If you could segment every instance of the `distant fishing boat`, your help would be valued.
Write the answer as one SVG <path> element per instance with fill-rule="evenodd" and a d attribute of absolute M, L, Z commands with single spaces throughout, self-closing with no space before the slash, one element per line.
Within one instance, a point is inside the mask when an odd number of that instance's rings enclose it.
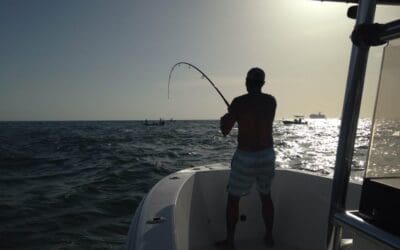
<path fill-rule="evenodd" d="M 277 169 L 272 186 L 272 197 L 275 206 L 274 233 L 276 245 L 271 249 L 280 250 L 296 250 L 347 249 L 357 250 L 388 249 L 400 249 L 400 166 L 398 156 L 394 158 L 389 172 L 385 163 L 385 157 L 390 157 L 376 150 L 380 137 L 379 119 L 383 108 L 399 106 L 398 98 L 389 99 L 384 95 L 377 98 L 372 131 L 365 177 L 363 183 L 349 181 L 366 67 L 368 58 L 368 48 L 400 37 L 400 19 L 377 27 L 372 24 L 377 3 L 400 5 L 400 2 L 392 0 L 360 0 L 358 6 L 349 8 L 348 17 L 357 19 L 352 37 L 353 43 L 339 137 L 334 176 L 327 177 L 297 170 Z M 225 222 L 226 186 L 230 170 L 227 164 L 213 164 L 181 170 L 165 177 L 157 183 L 143 199 L 136 211 L 129 230 L 126 249 L 133 250 L 170 250 L 215 249 L 214 242 L 224 239 L 226 232 Z M 243 197 L 240 206 L 240 219 L 237 225 L 235 239 L 236 249 L 265 249 L 263 238 L 265 229 L 261 215 L 261 206 L 257 192 L 253 189 L 250 195 Z M 384 81 L 399 80 L 398 66 L 400 46 L 386 46 L 384 53 L 378 94 L 386 87 L 393 93 L 399 93 L 399 85 Z M 366 36 L 368 29 L 380 28 L 371 31 L 376 37 Z M 354 0 L 330 0 L 334 1 L 347 2 Z M 385 70 L 389 72 L 387 77 Z"/>
<path fill-rule="evenodd" d="M 165 125 L 165 121 L 161 119 L 158 121 L 151 121 L 145 120 L 143 123 L 143 125 L 148 126 L 163 126 Z"/>
<path fill-rule="evenodd" d="M 309 118 L 314 119 L 326 119 L 326 117 L 323 113 L 319 112 L 317 113 L 319 114 L 310 114 Z"/>
<path fill-rule="evenodd" d="M 306 125 L 309 123 L 306 121 L 304 121 L 304 116 L 296 115 L 294 120 L 282 120 L 283 124 L 288 125 Z"/>

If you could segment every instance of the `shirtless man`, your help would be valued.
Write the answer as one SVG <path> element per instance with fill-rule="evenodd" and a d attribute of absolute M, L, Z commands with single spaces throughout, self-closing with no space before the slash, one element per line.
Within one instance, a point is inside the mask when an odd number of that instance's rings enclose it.
<path fill-rule="evenodd" d="M 266 229 L 265 240 L 267 247 L 272 247 L 274 243 L 272 233 L 274 209 L 271 197 L 271 182 L 274 176 L 275 166 L 275 153 L 273 148 L 272 127 L 276 109 L 276 101 L 274 97 L 260 91 L 265 82 L 265 73 L 260 68 L 251 68 L 247 74 L 246 81 L 247 94 L 235 98 L 232 102 L 227 113 L 221 118 L 220 125 L 221 131 L 224 136 L 229 134 L 236 121 L 238 124 L 238 147 L 232 159 L 228 188 L 228 198 L 226 210 L 227 232 L 227 238 L 223 241 L 217 243 L 216 245 L 228 249 L 234 249 L 234 239 L 235 227 L 239 217 L 239 202 L 241 197 L 248 194 L 254 182 L 256 182 L 262 205 L 262 213 Z"/>

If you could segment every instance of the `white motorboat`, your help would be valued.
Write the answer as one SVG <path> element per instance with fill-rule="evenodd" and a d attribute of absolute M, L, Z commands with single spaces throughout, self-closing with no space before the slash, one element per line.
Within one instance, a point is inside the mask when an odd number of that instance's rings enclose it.
<path fill-rule="evenodd" d="M 385 43 L 400 37 L 400 20 L 381 25 L 372 25 L 376 4 L 374 0 L 360 0 L 357 10 L 357 20 L 355 30 L 352 37 L 353 45 L 343 110 L 334 176 L 330 177 L 320 176 L 312 173 L 286 169 L 277 169 L 272 188 L 272 197 L 275 205 L 274 234 L 276 244 L 273 249 L 302 249 L 306 250 L 341 249 L 367 250 L 372 249 L 400 249 L 400 203 L 400 161 L 398 155 L 386 162 L 385 155 L 379 150 L 382 133 L 382 121 L 387 107 L 398 106 L 398 98 L 387 98 L 385 92 L 400 93 L 399 78 L 400 46 L 387 46 L 385 49 L 373 123 L 367 170 L 363 184 L 349 181 L 354 144 L 369 46 Z M 230 167 L 221 163 L 182 170 L 165 177 L 154 186 L 137 208 L 129 230 L 126 249 L 147 250 L 159 250 L 216 249 L 213 243 L 225 237 L 225 223 L 226 187 Z M 257 191 L 241 199 L 240 216 L 235 237 L 236 249 L 265 249 L 262 239 L 264 232 L 264 228 Z M 400 4 L 397 0 L 378 1 L 378 3 Z M 394 143 L 392 147 L 395 153 L 399 153 L 399 143 Z M 355 8 L 351 7 L 347 15 L 352 16 Z M 345 0 L 337 1 L 350 2 Z"/>
<path fill-rule="evenodd" d="M 283 124 L 286 125 L 306 125 L 309 123 L 306 121 L 304 121 L 304 116 L 297 115 L 296 114 L 295 119 L 291 120 L 282 120 Z"/>

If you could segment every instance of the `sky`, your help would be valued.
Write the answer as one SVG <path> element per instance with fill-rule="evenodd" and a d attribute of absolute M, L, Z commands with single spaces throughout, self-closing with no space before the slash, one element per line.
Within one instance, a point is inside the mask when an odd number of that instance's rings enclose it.
<path fill-rule="evenodd" d="M 169 71 L 174 64 L 180 61 L 190 62 L 202 69 L 217 85 L 228 100 L 245 93 L 244 79 L 248 69 L 256 66 L 266 70 L 266 84 L 262 91 L 275 95 L 278 103 L 277 118 L 288 118 L 294 115 L 307 115 L 321 111 L 329 117 L 340 117 L 342 108 L 351 45 L 349 37 L 355 22 L 345 14 L 349 4 L 300 0 L 201 0 L 130 0 L 66 0 L 62 1 L 44 0 L 2 0 L 0 7 L 0 120 L 111 120 L 176 119 L 219 119 L 226 111 L 226 106 L 207 81 L 201 79 L 200 74 L 186 67 L 179 67 L 173 73 L 170 90 L 171 96 L 167 99 L 167 87 Z M 381 60 L 382 46 L 371 50 L 360 117 L 370 117 L 373 109 Z M 375 21 L 381 23 L 400 18 L 400 7 L 378 6 Z"/>

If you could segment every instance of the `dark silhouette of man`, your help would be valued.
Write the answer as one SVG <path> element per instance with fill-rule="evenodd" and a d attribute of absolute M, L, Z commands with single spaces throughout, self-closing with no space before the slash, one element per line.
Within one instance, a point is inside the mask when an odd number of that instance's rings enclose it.
<path fill-rule="evenodd" d="M 272 234 L 274 209 L 271 197 L 271 182 L 274 176 L 275 168 L 275 153 L 273 147 L 272 126 L 275 115 L 276 107 L 276 101 L 274 97 L 268 94 L 262 93 L 261 89 L 265 82 L 265 72 L 259 68 L 251 68 L 247 74 L 246 81 L 247 94 L 235 98 L 228 109 L 228 113 L 223 116 L 220 121 L 221 132 L 225 136 L 229 134 L 236 121 L 238 124 L 238 147 L 232 159 L 228 188 L 228 195 L 226 211 L 227 231 L 227 236 L 225 240 L 217 243 L 215 245 L 228 249 L 234 249 L 234 237 L 235 229 L 239 216 L 239 202 L 241 197 L 248 194 L 254 182 L 256 182 L 257 189 L 260 195 L 262 206 L 262 215 L 265 223 L 266 233 L 264 239 L 267 247 L 272 247 L 274 243 Z"/>

